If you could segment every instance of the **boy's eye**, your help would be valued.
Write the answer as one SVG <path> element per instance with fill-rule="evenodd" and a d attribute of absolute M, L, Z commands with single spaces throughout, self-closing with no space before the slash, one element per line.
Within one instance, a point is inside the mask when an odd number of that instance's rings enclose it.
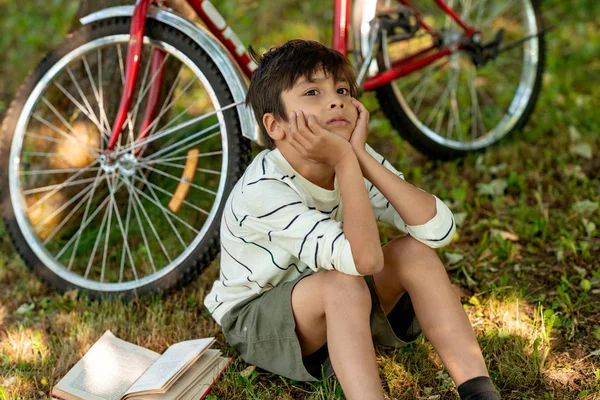
<path fill-rule="evenodd" d="M 318 92 L 317 90 L 313 89 L 309 90 L 305 93 L 305 95 L 312 96 L 316 95 Z"/>
<path fill-rule="evenodd" d="M 338 91 L 338 93 L 345 95 L 349 94 L 349 90 L 346 88 L 340 88 L 336 91 Z"/>

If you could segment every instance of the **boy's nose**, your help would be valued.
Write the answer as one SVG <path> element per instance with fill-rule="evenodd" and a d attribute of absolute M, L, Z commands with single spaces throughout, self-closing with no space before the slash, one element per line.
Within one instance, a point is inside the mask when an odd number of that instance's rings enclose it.
<path fill-rule="evenodd" d="M 344 108 L 344 105 L 342 101 L 336 100 L 337 101 L 332 101 L 330 104 L 330 108 L 334 109 L 334 108 L 338 107 L 340 108 Z"/>

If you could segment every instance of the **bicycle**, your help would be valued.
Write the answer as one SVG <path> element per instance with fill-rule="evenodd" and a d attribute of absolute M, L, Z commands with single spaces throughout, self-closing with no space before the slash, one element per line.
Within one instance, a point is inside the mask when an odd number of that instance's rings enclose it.
<path fill-rule="evenodd" d="M 58 290 L 81 289 L 93 296 L 142 294 L 173 289 L 191 281 L 209 265 L 219 252 L 219 219 L 228 194 L 249 161 L 251 141 L 260 142 L 252 112 L 243 105 L 248 79 L 256 66 L 241 42 L 209 0 L 186 0 L 206 26 L 197 25 L 174 13 L 162 1 L 138 0 L 134 6 L 107 8 L 82 18 L 82 27 L 49 52 L 22 85 L 3 124 L 1 187 L 2 210 L 6 227 L 19 254 L 33 271 Z M 425 14 L 405 0 L 390 8 L 390 1 L 369 0 L 335 0 L 333 48 L 349 55 L 349 33 L 354 34 L 352 57 L 358 71 L 359 85 L 365 90 L 375 90 L 382 110 L 399 133 L 421 152 L 441 158 L 451 158 L 486 148 L 522 126 L 531 114 L 540 90 L 544 59 L 544 30 L 537 0 L 504 1 L 486 12 L 485 3 L 463 0 L 456 6 L 453 1 L 434 0 Z M 119 93 L 106 93 L 115 82 L 120 83 Z M 410 73 L 426 69 L 420 76 Z M 443 20 L 443 28 L 433 28 Z"/>

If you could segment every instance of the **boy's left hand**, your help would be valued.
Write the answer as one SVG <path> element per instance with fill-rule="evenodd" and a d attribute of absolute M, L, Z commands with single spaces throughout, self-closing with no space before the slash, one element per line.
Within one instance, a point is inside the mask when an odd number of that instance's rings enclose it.
<path fill-rule="evenodd" d="M 356 99 L 352 98 L 351 101 L 353 105 L 357 108 L 358 112 L 358 118 L 354 129 L 349 140 L 355 152 L 360 151 L 364 151 L 368 134 L 368 124 L 370 115 L 368 111 L 364 105 Z"/>

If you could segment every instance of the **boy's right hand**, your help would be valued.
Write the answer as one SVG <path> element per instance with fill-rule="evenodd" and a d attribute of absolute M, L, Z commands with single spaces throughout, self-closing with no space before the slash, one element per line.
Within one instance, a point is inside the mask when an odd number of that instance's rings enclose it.
<path fill-rule="evenodd" d="M 291 146 L 305 159 L 318 163 L 334 166 L 346 156 L 349 152 L 353 152 L 352 146 L 348 141 L 332 132 L 321 127 L 318 123 L 314 115 L 311 114 L 306 117 L 301 110 L 296 112 L 291 112 L 289 116 L 289 128 L 286 132 L 288 136 Z"/>

